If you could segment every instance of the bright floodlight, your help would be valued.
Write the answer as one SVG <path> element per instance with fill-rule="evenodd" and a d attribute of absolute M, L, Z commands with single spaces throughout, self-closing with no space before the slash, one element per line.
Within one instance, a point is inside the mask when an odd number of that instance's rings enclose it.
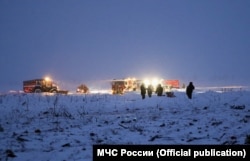
<path fill-rule="evenodd" d="M 146 87 L 150 84 L 150 81 L 147 79 L 146 78 L 143 82 Z"/>
<path fill-rule="evenodd" d="M 155 88 L 159 83 L 159 80 L 155 78 L 155 79 L 152 80 L 152 84 Z"/>
<path fill-rule="evenodd" d="M 45 77 L 45 81 L 50 81 L 51 79 L 49 77 Z"/>

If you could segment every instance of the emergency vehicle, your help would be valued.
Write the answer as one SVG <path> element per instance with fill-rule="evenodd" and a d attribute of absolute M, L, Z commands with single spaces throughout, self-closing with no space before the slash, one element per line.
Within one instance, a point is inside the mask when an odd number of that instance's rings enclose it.
<path fill-rule="evenodd" d="M 60 93 L 67 94 L 68 92 L 69 91 L 59 90 L 58 86 L 49 78 L 47 77 L 45 78 L 41 78 L 37 79 L 27 80 L 23 81 L 23 91 L 26 93 L 40 93 L 44 92 L 53 93 Z"/>
<path fill-rule="evenodd" d="M 76 92 L 79 93 L 86 93 L 84 94 L 89 93 L 89 88 L 84 84 L 82 84 L 78 86 Z"/>
<path fill-rule="evenodd" d="M 123 94 L 125 92 L 135 91 L 139 89 L 140 83 L 139 83 L 140 81 L 135 78 L 133 78 L 127 77 L 129 78 L 121 79 L 114 79 L 111 81 L 112 93 L 115 94 Z"/>
<path fill-rule="evenodd" d="M 112 94 L 124 94 L 125 88 L 126 88 L 125 84 L 125 80 L 117 80 L 115 79 L 111 81 Z"/>

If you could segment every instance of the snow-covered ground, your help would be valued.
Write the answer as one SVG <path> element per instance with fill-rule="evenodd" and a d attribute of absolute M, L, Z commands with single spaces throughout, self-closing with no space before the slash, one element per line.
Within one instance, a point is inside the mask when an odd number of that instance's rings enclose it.
<path fill-rule="evenodd" d="M 57 95 L 41 94 L 9 93 L 0 94 L 0 160 L 27 161 L 34 161 L 83 160 L 92 161 L 92 144 L 162 144 L 166 145 L 171 144 L 225 144 L 229 145 L 234 144 L 249 144 L 250 126 L 250 91 L 245 89 L 237 88 L 237 90 L 228 89 L 218 91 L 206 89 L 206 90 L 196 89 L 191 100 L 187 99 L 184 91 L 175 91 L 175 98 L 170 98 L 165 96 L 159 97 L 153 94 L 153 97 L 142 100 L 140 94 L 136 92 L 127 93 L 123 95 L 112 95 L 104 93 Z"/>

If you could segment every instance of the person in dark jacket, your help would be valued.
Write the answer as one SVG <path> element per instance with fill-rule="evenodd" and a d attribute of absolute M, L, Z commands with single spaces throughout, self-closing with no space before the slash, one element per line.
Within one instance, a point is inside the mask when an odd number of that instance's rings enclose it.
<path fill-rule="evenodd" d="M 193 82 L 190 82 L 186 89 L 186 93 L 189 99 L 192 99 L 192 95 L 193 91 L 195 88 L 193 84 Z"/>
<path fill-rule="evenodd" d="M 152 95 L 153 90 L 153 86 L 150 84 L 147 89 L 148 96 L 151 97 Z"/>
<path fill-rule="evenodd" d="M 140 85 L 142 99 L 145 99 L 146 92 L 146 88 L 143 82 L 141 85 L 141 87 Z"/>
<path fill-rule="evenodd" d="M 158 84 L 157 88 L 156 89 L 157 96 L 162 96 L 163 92 L 163 86 L 162 88 L 161 84 Z"/>

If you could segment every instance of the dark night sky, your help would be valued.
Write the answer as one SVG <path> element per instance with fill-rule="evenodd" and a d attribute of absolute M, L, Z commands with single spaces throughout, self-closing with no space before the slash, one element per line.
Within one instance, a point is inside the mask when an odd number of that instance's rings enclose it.
<path fill-rule="evenodd" d="M 0 0 L 0 90 L 21 88 L 23 80 L 43 77 L 47 75 L 64 84 L 73 84 L 77 82 L 96 82 L 116 78 L 122 78 L 130 76 L 139 78 L 158 77 L 169 79 L 179 79 L 185 81 L 193 81 L 198 85 L 210 84 L 214 82 L 223 82 L 234 84 L 245 84 L 250 82 L 249 66 L 250 60 L 250 0 L 244 0 L 21 0 Z"/>

